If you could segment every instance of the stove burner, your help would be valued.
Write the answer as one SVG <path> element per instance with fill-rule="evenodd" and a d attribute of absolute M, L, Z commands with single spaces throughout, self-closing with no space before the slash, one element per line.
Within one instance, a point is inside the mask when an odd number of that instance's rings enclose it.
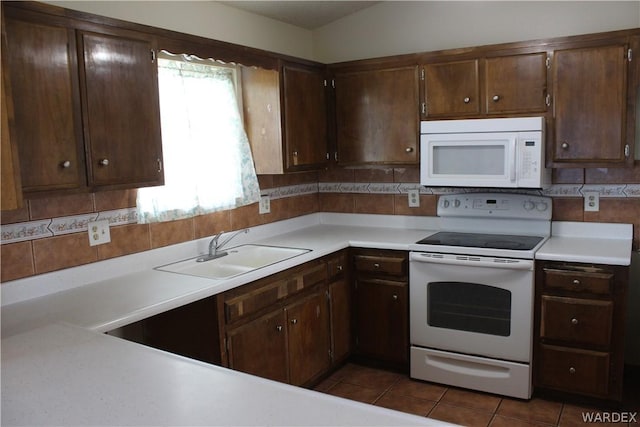
<path fill-rule="evenodd" d="M 422 244 L 452 246 L 498 249 L 517 250 L 531 250 L 544 238 L 537 236 L 507 235 L 495 234 L 468 233 L 451 232 L 439 232 L 417 242 L 417 244 Z"/>

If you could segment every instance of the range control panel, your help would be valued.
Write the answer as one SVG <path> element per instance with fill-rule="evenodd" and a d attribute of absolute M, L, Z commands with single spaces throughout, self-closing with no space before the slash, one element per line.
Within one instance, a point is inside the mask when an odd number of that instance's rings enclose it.
<path fill-rule="evenodd" d="M 438 216 L 489 218 L 503 218 L 524 219 L 551 220 L 552 204 L 551 198 L 543 196 L 523 194 L 505 193 L 465 193 L 440 196 L 437 210 Z"/>

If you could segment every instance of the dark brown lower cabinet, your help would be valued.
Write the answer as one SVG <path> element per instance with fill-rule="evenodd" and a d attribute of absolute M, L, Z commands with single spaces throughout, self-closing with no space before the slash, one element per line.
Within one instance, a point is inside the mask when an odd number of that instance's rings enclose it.
<path fill-rule="evenodd" d="M 310 295 L 231 330 L 227 332 L 228 367 L 266 378 L 297 385 L 303 385 L 324 373 L 330 367 L 330 346 L 328 300 L 325 289 L 321 288 Z"/>
<path fill-rule="evenodd" d="M 356 249 L 353 255 L 355 279 L 353 289 L 353 312 L 355 341 L 354 354 L 402 369 L 408 368 L 409 341 L 408 316 L 408 254 L 403 251 Z"/>
<path fill-rule="evenodd" d="M 355 292 L 356 316 L 355 326 L 357 331 L 356 353 L 382 361 L 402 364 L 406 364 L 408 360 L 408 288 L 407 283 L 375 279 L 357 279 L 357 288 Z"/>
<path fill-rule="evenodd" d="M 285 383 L 288 379 L 286 345 L 286 327 L 284 311 L 279 310 L 263 316 L 255 320 L 228 332 L 227 336 L 228 358 L 230 368 Z"/>
<path fill-rule="evenodd" d="M 319 291 L 285 308 L 287 323 L 289 366 L 289 382 L 294 385 L 302 385 L 317 377 L 328 369 L 330 364 L 329 308 L 326 291 Z"/>
<path fill-rule="evenodd" d="M 621 266 L 545 261 L 536 261 L 536 298 L 534 346 L 534 384 L 539 392 L 557 395 L 562 398 L 574 398 L 618 401 L 622 399 L 624 357 L 624 336 L 626 297 L 629 278 L 629 267 Z"/>

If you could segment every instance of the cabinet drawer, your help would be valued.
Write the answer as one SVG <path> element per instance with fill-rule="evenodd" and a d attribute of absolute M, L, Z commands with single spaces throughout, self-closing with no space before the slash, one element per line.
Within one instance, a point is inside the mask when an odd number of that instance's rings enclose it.
<path fill-rule="evenodd" d="M 541 328 L 540 333 L 542 338 L 560 340 L 574 343 L 601 346 L 608 346 L 610 342 L 613 316 L 613 305 L 612 301 L 570 298 L 543 295 L 541 307 Z"/>
<path fill-rule="evenodd" d="M 610 294 L 614 276 L 612 272 L 601 271 L 593 272 L 589 271 L 565 269 L 558 269 L 544 268 L 544 278 L 545 288 L 550 289 L 557 289 L 578 292 L 587 292 L 597 294 Z"/>
<path fill-rule="evenodd" d="M 609 353 L 542 345 L 538 359 L 538 379 L 541 386 L 578 393 L 600 396 L 607 395 L 609 387 L 609 363 L 610 357 Z"/>
<path fill-rule="evenodd" d="M 358 272 L 381 273 L 396 276 L 402 276 L 406 275 L 407 267 L 407 261 L 406 257 L 400 256 L 388 256 L 366 255 L 357 255 L 354 257 L 355 261 L 355 267 Z"/>
<path fill-rule="evenodd" d="M 279 273 L 272 277 L 256 282 L 255 284 L 249 285 L 249 289 L 232 293 L 229 298 L 225 298 L 224 304 L 226 322 L 231 323 L 251 314 L 255 313 L 304 289 L 307 289 L 326 280 L 327 274 L 327 269 L 325 263 L 320 263 L 297 271 Z"/>

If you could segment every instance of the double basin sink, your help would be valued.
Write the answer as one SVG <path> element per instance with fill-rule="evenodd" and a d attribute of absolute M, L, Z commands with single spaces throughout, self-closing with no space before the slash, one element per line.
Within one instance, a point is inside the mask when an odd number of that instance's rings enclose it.
<path fill-rule="evenodd" d="M 203 262 L 198 261 L 197 257 L 157 267 L 158 270 L 213 279 L 225 279 L 253 271 L 312 251 L 308 249 L 250 244 L 246 244 L 225 250 L 226 255 Z"/>

